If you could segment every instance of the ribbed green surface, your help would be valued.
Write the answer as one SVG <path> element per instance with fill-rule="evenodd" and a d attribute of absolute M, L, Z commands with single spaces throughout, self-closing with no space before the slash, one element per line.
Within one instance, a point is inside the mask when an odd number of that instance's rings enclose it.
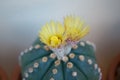
<path fill-rule="evenodd" d="M 99 76 L 100 74 L 97 69 L 94 68 L 94 64 L 96 64 L 96 58 L 95 60 L 94 50 L 92 46 L 88 44 L 84 41 L 83 41 L 85 44 L 85 46 L 80 46 L 82 45 L 78 44 L 78 48 L 76 49 L 72 49 L 70 53 L 74 53 L 75 54 L 75 58 L 71 59 L 68 57 L 69 59 L 68 62 L 63 62 L 62 60 L 61 63 L 59 66 L 55 66 L 54 62 L 58 59 L 57 58 L 53 59 L 49 57 L 52 52 L 53 51 L 46 51 L 44 48 L 44 44 L 42 44 L 39 40 L 38 38 L 33 45 L 33 47 L 38 44 L 41 46 L 39 49 L 37 49 L 33 48 L 32 50 L 27 52 L 28 53 L 23 53 L 25 54 L 21 56 L 21 60 L 22 74 L 24 79 L 27 80 L 51 80 L 49 79 L 54 78 L 54 80 L 99 80 Z M 70 62 L 74 63 L 73 64 L 73 67 L 69 69 L 67 66 L 67 63 Z M 84 62 L 83 60 L 82 62 L 79 58 L 79 55 L 83 55 L 85 58 Z M 33 66 L 35 62 L 39 63 L 39 67 L 38 68 L 34 68 Z M 42 62 L 42 57 L 47 57 L 48 59 L 48 61 L 46 62 Z M 57 74 L 53 74 L 52 71 L 53 69 L 57 69 Z M 88 59 L 91 59 L 92 61 L 92 65 L 88 64 Z M 74 77 L 72 74 L 73 72 L 77 72 L 77 76 Z M 33 72 L 30 73 L 29 70 L 29 68 L 33 68 Z M 29 74 L 28 75 L 28 77 L 25 76 L 25 73 Z"/>

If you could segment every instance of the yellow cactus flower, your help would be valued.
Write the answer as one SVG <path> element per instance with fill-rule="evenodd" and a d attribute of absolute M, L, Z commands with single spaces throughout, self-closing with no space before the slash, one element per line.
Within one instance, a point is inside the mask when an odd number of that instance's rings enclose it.
<path fill-rule="evenodd" d="M 67 36 L 67 42 L 79 42 L 81 38 L 85 36 L 89 31 L 89 27 L 83 27 L 84 25 L 83 21 L 81 21 L 78 17 L 68 16 L 66 18 L 65 16 L 64 22 L 65 32 L 65 36 Z"/>
<path fill-rule="evenodd" d="M 46 24 L 42 27 L 40 32 L 39 35 L 41 41 L 47 45 L 52 48 L 57 48 L 61 46 L 62 45 L 64 45 L 65 41 L 64 36 L 63 35 L 65 30 L 61 23 L 52 21 L 51 22 Z"/>

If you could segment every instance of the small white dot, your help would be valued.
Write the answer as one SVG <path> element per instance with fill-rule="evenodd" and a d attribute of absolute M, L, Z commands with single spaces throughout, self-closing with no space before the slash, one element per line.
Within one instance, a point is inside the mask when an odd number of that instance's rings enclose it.
<path fill-rule="evenodd" d="M 37 63 L 34 63 L 34 68 L 38 68 L 39 67 L 39 63 L 35 62 Z"/>
<path fill-rule="evenodd" d="M 47 57 L 43 57 L 42 60 L 42 62 L 47 62 L 48 60 L 48 58 Z"/>
<path fill-rule="evenodd" d="M 73 72 L 72 75 L 74 77 L 78 76 L 77 75 L 77 72 Z"/>
<path fill-rule="evenodd" d="M 33 49 L 32 45 L 29 49 L 31 51 Z"/>
<path fill-rule="evenodd" d="M 72 62 L 68 62 L 67 64 L 67 68 L 70 68 L 68 69 L 73 68 L 73 63 Z"/>
<path fill-rule="evenodd" d="M 29 70 L 29 73 L 31 73 L 33 72 L 33 68 L 29 68 L 28 72 Z"/>
<path fill-rule="evenodd" d="M 79 47 L 76 45 L 75 45 L 71 48 L 76 49 Z"/>
<path fill-rule="evenodd" d="M 80 45 L 84 47 L 85 45 L 85 43 L 84 42 L 80 42 Z"/>
<path fill-rule="evenodd" d="M 101 69 L 99 67 L 98 70 L 99 74 L 101 71 Z"/>
<path fill-rule="evenodd" d="M 92 60 L 90 59 L 88 59 L 88 64 L 92 65 L 90 64 L 92 64 Z"/>
<path fill-rule="evenodd" d="M 85 57 L 82 55 L 80 55 L 79 58 L 81 61 L 84 61 Z"/>
<path fill-rule="evenodd" d="M 40 47 L 40 45 L 38 43 L 36 46 L 35 44 L 35 49 L 39 49 Z"/>
<path fill-rule="evenodd" d="M 51 53 L 50 56 L 50 58 L 55 59 L 56 58 L 56 54 L 55 53 Z"/>
<path fill-rule="evenodd" d="M 69 61 L 68 60 L 68 57 L 66 56 L 65 56 L 61 59 L 65 62 Z"/>
<path fill-rule="evenodd" d="M 54 69 L 52 70 L 53 74 L 57 74 L 58 70 L 56 69 Z"/>
<path fill-rule="evenodd" d="M 56 60 L 55 62 L 55 66 L 59 66 L 61 62 L 59 61 L 61 60 Z"/>
<path fill-rule="evenodd" d="M 75 54 L 74 53 L 70 53 L 69 56 L 71 59 L 75 58 Z"/>
<path fill-rule="evenodd" d="M 29 77 L 28 73 L 25 73 L 25 77 L 28 78 Z"/>
<path fill-rule="evenodd" d="M 98 65 L 96 64 L 94 64 L 94 68 L 97 69 L 98 67 Z"/>
<path fill-rule="evenodd" d="M 87 44 L 91 45 L 93 44 L 89 41 L 86 41 Z"/>

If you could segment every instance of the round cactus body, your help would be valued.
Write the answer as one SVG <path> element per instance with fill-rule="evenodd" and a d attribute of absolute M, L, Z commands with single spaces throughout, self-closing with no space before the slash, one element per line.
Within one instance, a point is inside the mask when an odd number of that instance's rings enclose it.
<path fill-rule="evenodd" d="M 20 62 L 22 70 L 22 74 L 23 80 L 100 80 L 101 78 L 101 73 L 100 69 L 97 64 L 94 52 L 94 48 L 93 44 L 87 41 L 80 41 L 77 45 L 76 47 L 72 48 L 70 52 L 65 56 L 64 56 L 62 60 L 58 59 L 55 53 L 52 51 L 44 44 L 38 39 L 37 39 L 33 45 L 28 49 L 21 53 L 20 58 Z"/>

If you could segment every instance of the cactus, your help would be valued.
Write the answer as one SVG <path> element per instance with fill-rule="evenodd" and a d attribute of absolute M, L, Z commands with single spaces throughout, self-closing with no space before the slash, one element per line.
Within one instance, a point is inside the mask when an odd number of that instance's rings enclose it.
<path fill-rule="evenodd" d="M 94 48 L 92 44 L 90 42 L 86 41 L 80 41 L 80 43 L 78 43 L 77 47 L 72 49 L 68 55 L 66 56 L 64 60 L 58 60 L 55 54 L 50 50 L 42 43 L 41 43 L 39 39 L 37 39 L 33 45 L 33 46 L 21 53 L 21 64 L 23 80 L 99 80 L 101 74 L 100 69 L 97 65 L 96 59 L 94 53 Z"/>
<path fill-rule="evenodd" d="M 22 71 L 23 80 L 101 80 L 101 75 L 102 77 L 101 71 L 97 64 L 94 52 L 95 47 L 92 42 L 86 41 L 80 41 L 80 39 L 86 35 L 89 31 L 89 28 L 87 27 L 83 28 L 83 23 L 78 18 L 70 16 L 67 16 L 64 21 L 64 27 L 61 23 L 57 22 L 51 22 L 46 24 L 41 30 L 38 38 L 37 39 L 30 48 L 21 53 L 20 59 L 20 63 Z"/>

